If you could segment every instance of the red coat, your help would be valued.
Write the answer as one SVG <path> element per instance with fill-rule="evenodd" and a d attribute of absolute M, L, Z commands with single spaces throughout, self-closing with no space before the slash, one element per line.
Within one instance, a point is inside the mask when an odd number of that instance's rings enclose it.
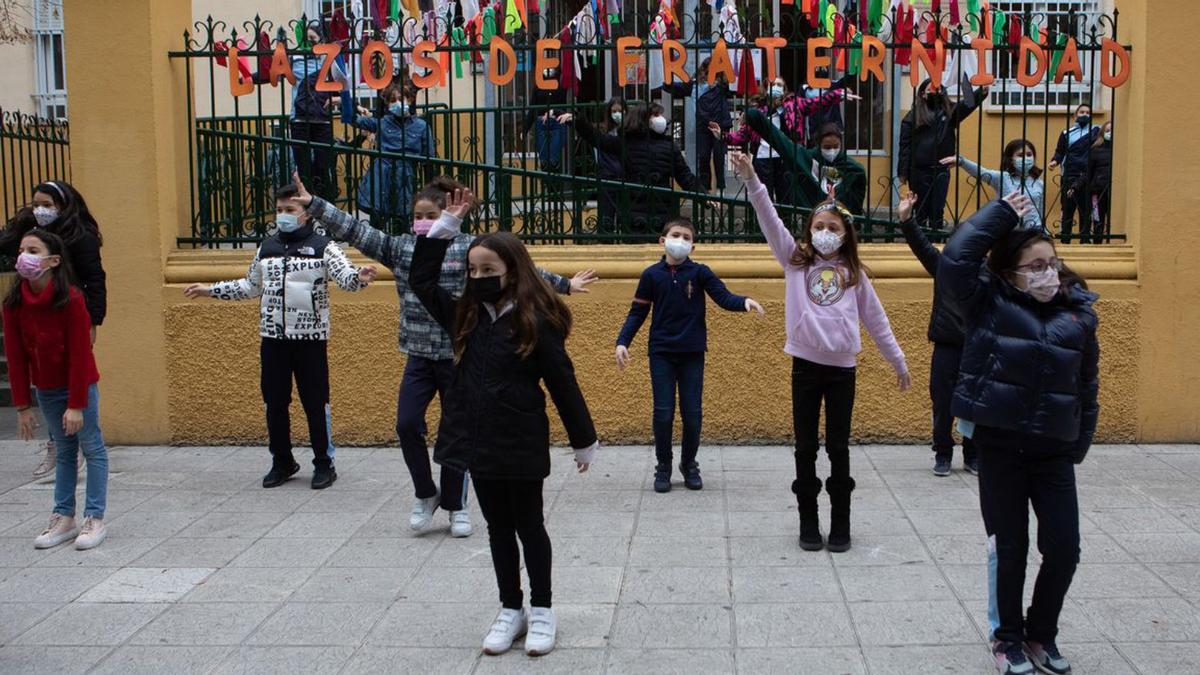
<path fill-rule="evenodd" d="M 50 283 L 37 295 L 28 282 L 20 280 L 21 303 L 14 307 L 4 306 L 3 311 L 4 338 L 14 405 L 28 406 L 32 404 L 31 385 L 43 390 L 68 388 L 68 409 L 83 409 L 87 407 L 89 386 L 100 380 L 92 351 L 90 336 L 91 323 L 82 294 L 76 287 L 71 287 L 68 302 L 62 309 L 52 307 L 54 284 Z"/>

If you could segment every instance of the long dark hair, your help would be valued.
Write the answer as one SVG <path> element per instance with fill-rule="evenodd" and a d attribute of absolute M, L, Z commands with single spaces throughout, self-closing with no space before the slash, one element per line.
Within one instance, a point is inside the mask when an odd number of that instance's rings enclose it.
<path fill-rule="evenodd" d="M 618 125 L 612 120 L 612 111 L 614 106 L 620 105 L 623 112 L 623 120 L 628 111 L 625 99 L 621 96 L 613 96 L 607 103 L 605 107 L 605 113 L 604 128 L 606 132 L 612 132 L 618 129 Z"/>
<path fill-rule="evenodd" d="M 42 193 L 50 196 L 58 211 L 57 219 L 42 228 L 61 237 L 66 245 L 70 247 L 89 234 L 96 238 L 98 244 L 102 244 L 102 239 L 97 222 L 90 212 L 82 195 L 69 183 L 59 180 L 40 182 L 30 194 Z M 26 206 L 18 211 L 0 235 L 0 247 L 17 243 L 31 230 L 39 227 L 33 213 L 33 206 Z"/>
<path fill-rule="evenodd" d="M 861 261 L 858 251 L 858 240 L 852 217 L 844 205 L 827 199 L 811 211 L 804 222 L 803 230 L 789 259 L 789 263 L 798 267 L 809 267 L 821 258 L 812 244 L 812 223 L 818 212 L 828 212 L 838 216 L 842 222 L 845 232 L 839 253 L 848 272 L 844 287 L 850 288 L 857 284 L 864 274 L 869 274 L 869 270 Z"/>
<path fill-rule="evenodd" d="M 952 113 L 953 107 L 942 86 L 941 90 L 940 105 L 936 108 L 932 107 L 926 99 L 926 93 L 932 81 L 927 78 L 918 88 L 911 113 L 914 119 L 914 128 L 920 128 L 932 124 L 939 110 L 949 117 Z"/>
<path fill-rule="evenodd" d="M 477 238 L 470 248 L 483 247 L 497 254 L 507 267 L 504 299 L 514 303 L 513 311 L 518 355 L 522 358 L 528 358 L 536 348 L 539 335 L 539 325 L 543 322 L 566 338 L 571 331 L 572 319 L 570 310 L 538 272 L 527 250 L 518 237 L 508 232 L 494 232 Z M 477 327 L 481 300 L 472 293 L 472 286 L 468 284 L 458 304 L 453 346 L 455 362 L 460 362 L 465 351 L 470 333 Z"/>
<path fill-rule="evenodd" d="M 1106 128 L 1110 130 L 1113 128 L 1113 124 L 1111 120 L 1106 122 L 1101 126 L 1100 131 L 1097 136 L 1091 147 L 1095 148 L 1111 142 L 1106 140 L 1104 137 L 1104 132 Z"/>
<path fill-rule="evenodd" d="M 1039 242 L 1047 243 L 1057 252 L 1053 239 L 1037 230 L 1018 229 L 1011 231 L 996 241 L 989 252 L 987 263 L 988 269 L 994 276 L 1008 280 L 1008 276 L 1014 272 L 1023 251 Z M 1059 271 L 1060 285 L 1064 291 L 1073 285 L 1078 285 L 1087 291 L 1088 285 L 1085 279 L 1064 263 Z"/>
<path fill-rule="evenodd" d="M 446 196 L 458 190 L 466 189 L 466 186 L 450 177 L 442 175 L 433 178 L 414 196 L 412 203 L 414 207 L 418 201 L 428 201 L 437 205 L 440 209 L 444 209 L 446 205 Z"/>
<path fill-rule="evenodd" d="M 1000 168 L 1002 172 L 1013 175 L 1017 175 L 1014 159 L 1015 153 L 1026 148 L 1032 151 L 1036 162 L 1037 151 L 1033 144 L 1025 139 L 1015 139 L 1007 144 L 1004 150 Z M 1035 180 L 1039 179 L 1043 172 L 1039 167 L 1035 166 L 1028 171 L 1026 175 Z"/>
<path fill-rule="evenodd" d="M 62 309 L 69 302 L 71 289 L 75 285 L 72 271 L 64 242 L 61 237 L 40 227 L 36 227 L 26 232 L 24 236 L 37 238 L 44 244 L 49 255 L 57 255 L 60 259 L 59 265 L 46 272 L 51 275 L 53 286 L 53 300 L 52 304 L 55 309 Z M 26 280 L 22 279 L 12 286 L 4 301 L 4 306 L 11 308 L 19 306 L 22 302 L 22 287 Z"/>
<path fill-rule="evenodd" d="M 625 134 L 630 135 L 646 135 L 650 134 L 649 120 L 651 116 L 651 108 L 647 103 L 641 102 L 634 102 L 626 109 L 621 127 L 621 131 Z"/>

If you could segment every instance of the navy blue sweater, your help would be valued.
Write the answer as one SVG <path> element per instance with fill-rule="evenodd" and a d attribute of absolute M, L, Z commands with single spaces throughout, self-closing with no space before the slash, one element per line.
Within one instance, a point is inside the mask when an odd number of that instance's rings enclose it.
<path fill-rule="evenodd" d="M 672 353 L 703 352 L 707 350 L 707 332 L 705 318 L 705 292 L 722 308 L 731 311 L 745 311 L 746 298 L 732 293 L 708 266 L 687 259 L 679 266 L 668 265 L 665 256 L 660 262 L 650 266 L 642 273 L 629 314 L 617 340 L 617 346 L 629 346 L 653 307 L 648 353 Z"/>

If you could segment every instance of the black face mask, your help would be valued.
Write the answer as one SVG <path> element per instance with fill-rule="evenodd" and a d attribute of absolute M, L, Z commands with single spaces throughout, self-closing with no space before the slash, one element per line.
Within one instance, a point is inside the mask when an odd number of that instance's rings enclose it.
<path fill-rule="evenodd" d="M 479 300 L 487 303 L 494 304 L 499 301 L 503 294 L 503 290 L 501 284 L 501 276 L 493 276 L 474 278 L 468 278 L 468 290 Z"/>
<path fill-rule="evenodd" d="M 941 102 L 942 98 L 942 93 L 931 92 L 925 94 L 925 98 L 926 102 L 932 105 L 935 105 Z"/>

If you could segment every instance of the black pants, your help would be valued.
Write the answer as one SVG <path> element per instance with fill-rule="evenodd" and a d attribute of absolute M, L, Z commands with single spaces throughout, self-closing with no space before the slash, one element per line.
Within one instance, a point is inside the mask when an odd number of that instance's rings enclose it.
<path fill-rule="evenodd" d="M 523 605 L 518 538 L 524 550 L 525 565 L 530 579 L 530 605 L 536 607 L 551 608 L 551 576 L 552 554 L 551 543 L 543 521 L 542 480 L 492 480 L 476 477 L 473 482 L 480 509 L 487 523 L 491 553 L 502 605 L 508 609 L 521 609 Z"/>
<path fill-rule="evenodd" d="M 954 443 L 952 432 L 954 418 L 951 412 L 954 391 L 957 383 L 962 352 L 962 347 L 935 342 L 931 361 L 930 394 L 932 404 L 933 442 L 932 448 L 938 458 L 950 459 L 953 455 Z M 973 442 L 968 438 L 963 439 L 963 456 L 965 461 L 971 461 L 975 456 Z"/>
<path fill-rule="evenodd" d="M 1062 230 L 1062 242 L 1070 243 L 1073 232 L 1076 211 L 1078 212 L 1080 228 L 1080 243 L 1090 243 L 1092 238 L 1091 207 L 1090 197 L 1087 190 L 1082 187 L 1075 189 L 1071 189 L 1081 182 L 1081 176 L 1074 174 L 1064 174 L 1062 178 L 1062 209 L 1063 213 Z"/>
<path fill-rule="evenodd" d="M 727 149 L 725 142 L 714 137 L 707 127 L 697 129 L 696 139 L 697 157 L 697 174 L 700 184 L 704 190 L 709 190 L 712 186 L 711 179 L 715 172 L 717 192 L 723 190 L 726 185 L 725 165 Z"/>
<path fill-rule="evenodd" d="M 856 369 L 822 365 L 798 358 L 793 358 L 792 383 L 792 396 L 793 420 L 796 443 L 795 457 L 797 485 L 810 485 L 816 478 L 815 464 L 819 447 L 818 431 L 822 400 L 825 405 L 826 431 L 825 447 L 831 466 L 831 481 L 835 484 L 845 484 L 850 477 L 849 458 L 849 440 L 856 383 Z"/>
<path fill-rule="evenodd" d="M 453 373 L 453 360 L 436 360 L 410 355 L 407 360 L 398 395 L 396 429 L 403 456 L 412 478 L 416 498 L 424 499 L 438 495 L 438 487 L 433 481 L 427 442 L 426 413 L 435 394 L 444 402 L 444 394 L 450 383 Z M 464 509 L 467 478 L 466 473 L 442 465 L 440 479 L 441 486 L 440 507 L 449 512 Z"/>
<path fill-rule="evenodd" d="M 297 171 L 305 185 L 310 187 L 312 193 L 328 200 L 336 199 L 338 192 L 333 176 L 334 161 L 332 124 L 328 122 L 290 120 L 291 139 L 301 142 L 293 145 L 293 153 Z M 312 143 L 311 148 L 305 142 Z"/>
<path fill-rule="evenodd" d="M 1018 433 L 980 427 L 974 435 L 980 458 L 980 501 L 986 526 L 995 535 L 998 560 L 996 594 L 1000 624 L 995 634 L 996 640 L 1012 642 L 1029 641 L 1046 642 L 1056 638 L 1060 613 L 1080 556 L 1079 513 L 1073 462 L 1069 454 L 1042 439 Z M 1035 584 L 1032 602 L 1026 615 L 1022 607 L 1028 547 L 1028 514 L 1031 503 L 1038 522 L 1038 546 L 1042 561 Z"/>
<path fill-rule="evenodd" d="M 1097 202 L 1097 206 L 1099 219 L 1092 222 L 1092 243 L 1097 244 L 1105 243 L 1106 239 L 1110 235 L 1111 225 L 1110 221 L 1111 199 L 1111 188 L 1106 188 L 1099 195 Z M 1087 200 L 1090 209 L 1094 193 L 1089 193 Z"/>
<path fill-rule="evenodd" d="M 314 457 L 313 464 L 319 466 L 331 463 L 328 454 L 329 442 L 327 422 L 325 413 L 329 398 L 329 387 L 327 353 L 327 342 L 322 340 L 290 340 L 263 338 L 261 344 L 261 387 L 265 405 L 270 450 L 275 464 L 288 467 L 294 460 L 292 449 L 289 407 L 292 399 L 293 376 L 307 420 Z"/>
<path fill-rule="evenodd" d="M 918 224 L 935 229 L 944 229 L 944 213 L 950 184 L 951 174 L 946 168 L 928 169 L 913 167 L 909 177 L 909 188 L 919 196 L 915 207 L 914 216 Z"/>

